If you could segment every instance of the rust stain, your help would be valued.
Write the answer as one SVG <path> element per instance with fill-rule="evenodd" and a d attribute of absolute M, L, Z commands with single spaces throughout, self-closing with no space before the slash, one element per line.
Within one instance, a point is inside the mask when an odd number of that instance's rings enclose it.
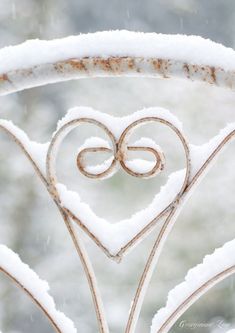
<path fill-rule="evenodd" d="M 111 57 L 107 59 L 109 63 L 111 70 L 112 71 L 118 73 L 122 72 L 123 58 L 113 57 Z"/>
<path fill-rule="evenodd" d="M 197 65 L 191 65 L 191 67 L 194 73 L 198 73 L 200 70 L 200 67 Z M 205 68 L 203 66 L 202 68 L 201 68 L 203 72 Z"/>
<path fill-rule="evenodd" d="M 82 59 L 71 59 L 66 62 L 66 63 L 72 66 L 72 68 L 73 68 L 80 71 L 87 71 L 86 64 L 85 66 L 85 61 Z"/>
<path fill-rule="evenodd" d="M 133 58 L 128 58 L 128 65 L 129 69 L 133 70 L 135 67 L 135 62 Z"/>
<path fill-rule="evenodd" d="M 69 65 L 74 69 L 81 71 L 87 71 L 87 69 L 84 63 L 85 62 L 84 59 L 69 59 L 69 60 L 58 62 L 54 64 L 54 67 L 56 71 L 61 73 L 66 72 L 66 70 L 65 66 L 68 65 Z"/>
<path fill-rule="evenodd" d="M 102 70 L 103 69 L 105 71 L 111 72 L 112 71 L 112 67 L 110 62 L 110 58 L 105 59 L 101 59 L 101 57 L 98 62 L 98 63 Z"/>
<path fill-rule="evenodd" d="M 200 77 L 202 81 L 212 84 L 216 84 L 217 82 L 217 70 L 215 67 L 209 66 L 201 66 L 192 64 L 184 63 L 183 65 L 183 69 L 185 73 L 187 78 L 192 78 L 193 74 L 198 74 Z"/>
<path fill-rule="evenodd" d="M 1 74 L 0 77 L 0 81 L 9 81 L 8 75 L 4 73 L 5 74 Z"/>
<path fill-rule="evenodd" d="M 186 63 L 183 64 L 183 69 L 186 73 L 187 78 L 190 78 L 190 72 L 189 65 Z"/>
<path fill-rule="evenodd" d="M 171 63 L 171 61 L 167 59 L 152 59 L 152 63 L 155 70 L 159 73 L 165 78 L 169 78 L 169 70 Z"/>
<path fill-rule="evenodd" d="M 211 76 L 213 83 L 216 83 L 217 80 L 215 67 L 210 67 L 211 75 Z"/>
<path fill-rule="evenodd" d="M 162 59 L 153 59 L 152 62 L 155 69 L 159 72 L 161 71 L 162 65 Z"/>
<path fill-rule="evenodd" d="M 168 76 L 170 65 L 170 60 L 163 59 L 162 62 L 162 67 L 163 77 L 165 78 L 169 78 L 169 74 Z"/>
<path fill-rule="evenodd" d="M 60 63 L 55 63 L 54 67 L 56 71 L 61 73 L 64 72 L 64 63 L 58 62 Z"/>

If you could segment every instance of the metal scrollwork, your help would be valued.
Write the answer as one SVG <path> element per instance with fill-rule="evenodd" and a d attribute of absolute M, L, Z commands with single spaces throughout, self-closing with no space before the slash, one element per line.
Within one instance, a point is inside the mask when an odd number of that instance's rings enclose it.
<path fill-rule="evenodd" d="M 118 135 L 105 123 L 95 117 L 78 117 L 64 123 L 55 133 L 49 145 L 45 159 L 46 173 L 42 172 L 36 160 L 22 139 L 24 136 L 18 136 L 13 130 L 12 124 L 0 123 L 0 128 L 12 137 L 32 164 L 55 203 L 62 217 L 70 235 L 85 272 L 91 293 L 97 318 L 99 333 L 105 333 L 109 332 L 102 300 L 99 291 L 94 270 L 80 236 L 76 231 L 77 223 L 109 257 L 119 262 L 125 254 L 149 233 L 161 218 L 163 223 L 152 247 L 138 285 L 130 310 L 126 327 L 124 333 L 134 333 L 146 291 L 162 250 L 169 234 L 184 204 L 212 162 L 225 145 L 235 137 L 235 128 L 231 129 L 215 146 L 198 168 L 196 172 L 192 173 L 190 146 L 181 130 L 169 120 L 163 117 L 150 114 L 128 122 Z M 136 128 L 151 122 L 157 122 L 173 130 L 183 146 L 185 157 L 185 174 L 179 190 L 171 202 L 159 213 L 153 218 L 130 240 L 116 253 L 112 254 L 105 246 L 73 212 L 62 205 L 57 188 L 56 165 L 56 159 L 61 143 L 68 133 L 79 125 L 87 123 L 97 126 L 103 130 L 111 142 L 111 147 L 101 146 L 88 146 L 79 151 L 76 157 L 77 168 L 85 177 L 96 179 L 102 179 L 112 175 L 117 170 L 119 166 L 130 175 L 139 178 L 148 178 L 156 175 L 163 171 L 165 166 L 165 156 L 161 148 L 157 146 L 130 144 L 129 137 Z M 89 76 L 126 76 L 171 77 L 178 77 L 193 80 L 198 80 L 220 86 L 235 88 L 235 78 L 234 71 L 212 66 L 207 64 L 196 65 L 181 60 L 155 57 L 148 58 L 138 57 L 130 57 L 128 53 L 126 56 L 119 57 L 115 55 L 104 58 L 100 57 L 68 58 L 62 59 L 53 63 L 47 62 L 40 63 L 32 67 L 10 70 L 5 73 L 0 73 L 0 94 L 2 95 L 44 84 Z M 146 172 L 135 171 L 128 163 L 128 154 L 132 152 L 144 152 L 150 154 L 154 157 L 154 165 Z M 89 171 L 85 163 L 87 154 L 97 154 L 104 153 L 111 154 L 110 162 L 105 169 L 100 172 L 94 173 Z M 227 272 L 223 272 L 217 277 L 208 282 L 209 286 L 234 273 L 234 267 Z M 200 289 L 200 294 L 204 292 L 203 285 Z M 163 327 L 161 332 L 169 332 Z M 184 303 L 175 318 L 184 307 Z M 192 296 L 189 303 L 196 298 Z M 56 332 L 61 332 L 55 326 Z"/>

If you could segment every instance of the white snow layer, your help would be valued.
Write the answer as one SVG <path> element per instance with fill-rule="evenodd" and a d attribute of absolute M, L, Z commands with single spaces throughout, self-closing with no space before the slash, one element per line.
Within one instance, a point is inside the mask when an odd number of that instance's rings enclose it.
<path fill-rule="evenodd" d="M 218 135 L 217 135 L 211 139 L 206 143 L 202 145 L 198 146 L 190 144 L 189 147 L 190 147 L 191 167 L 191 178 L 195 175 L 213 152 L 228 135 L 233 133 L 234 131 L 235 133 L 235 123 L 229 123 L 225 128 L 221 129 Z"/>
<path fill-rule="evenodd" d="M 181 189 L 185 178 L 185 169 L 171 174 L 166 185 L 161 188 L 160 193 L 156 194 L 154 198 L 147 208 L 131 216 L 131 218 L 122 220 L 116 224 L 111 224 L 104 219 L 97 216 L 86 203 L 83 203 L 77 193 L 69 190 L 62 184 L 57 184 L 57 188 L 60 198 L 62 206 L 70 210 L 78 219 L 82 221 L 92 234 L 97 237 L 106 248 L 114 255 L 124 246 L 139 232 L 169 205 L 172 203 Z M 81 118 L 93 119 L 105 125 L 114 135 L 117 141 L 125 129 L 130 125 L 137 121 L 144 119 L 150 121 L 154 118 L 168 122 L 174 126 L 177 130 L 182 131 L 182 125 L 177 118 L 168 111 L 162 108 L 149 108 L 138 111 L 128 116 L 122 117 L 116 117 L 102 113 L 87 107 L 72 108 L 63 119 L 58 124 L 57 131 L 61 130 L 64 125 L 67 129 L 67 124 Z M 138 159 L 126 161 L 126 165 L 134 169 L 133 171 L 142 172 L 147 172 L 154 166 L 153 162 Z M 129 146 L 148 146 L 160 150 L 160 147 L 152 140 L 148 138 L 142 138 Z M 91 148 L 95 144 L 95 148 L 104 142 L 99 140 L 94 142 L 97 139 L 93 138 L 84 144 L 79 150 L 86 148 L 91 144 Z M 103 171 L 105 166 L 103 164 L 97 168 Z M 90 170 L 97 171 L 96 165 Z M 110 159 L 104 162 L 110 165 Z M 106 142 L 104 147 L 110 147 Z M 147 122 L 142 122 L 139 126 Z M 71 130 L 75 127 L 71 125 Z"/>
<path fill-rule="evenodd" d="M 202 263 L 189 270 L 186 276 L 184 281 L 169 292 L 166 306 L 160 309 L 154 317 L 152 323 L 151 329 L 151 333 L 157 333 L 164 323 L 177 308 L 191 295 L 202 285 L 215 276 L 221 272 L 235 265 L 235 239 L 224 244 L 223 247 L 216 249 L 213 254 L 205 256 Z"/>
<path fill-rule="evenodd" d="M 10 274 L 13 277 L 32 294 L 35 299 L 46 309 L 48 313 L 53 319 L 63 333 L 76 333 L 77 331 L 72 321 L 68 318 L 61 312 L 56 309 L 54 299 L 48 294 L 49 288 L 49 284 L 45 281 L 40 279 L 36 273 L 27 265 L 21 261 L 20 257 L 14 252 L 4 245 L 0 245 L 0 267 Z"/>
<path fill-rule="evenodd" d="M 155 166 L 155 162 L 142 159 L 134 159 L 130 160 L 126 160 L 125 163 L 128 168 L 135 172 L 144 173 L 149 172 Z M 98 137 L 92 137 L 85 140 L 84 144 L 79 147 L 78 152 L 79 154 L 83 150 L 87 148 L 101 148 L 99 147 L 105 148 L 112 149 L 108 141 L 102 139 Z M 106 171 L 112 163 L 114 157 L 109 157 L 111 158 L 105 159 L 103 163 L 95 165 L 84 165 L 84 169 L 88 172 L 94 174 L 99 174 Z M 156 148 L 159 150 L 159 146 L 152 140 L 148 138 L 142 138 L 130 145 L 135 148 L 136 146 Z M 119 170 L 119 166 L 117 163 L 116 166 L 112 171 L 112 172 L 104 177 L 105 179 L 110 177 Z"/>
<path fill-rule="evenodd" d="M 97 216 L 87 203 L 82 202 L 78 193 L 67 189 L 65 185 L 58 183 L 56 187 L 61 201 L 62 206 L 71 211 L 77 218 L 83 222 L 86 227 L 90 230 L 113 255 L 117 254 L 119 250 L 150 222 L 175 199 L 176 195 L 180 190 L 185 176 L 185 170 L 180 170 L 170 175 L 167 184 L 161 187 L 160 191 L 146 208 L 132 215 L 130 218 L 122 220 L 114 224 L 112 224 L 103 218 Z"/>
<path fill-rule="evenodd" d="M 84 143 L 79 147 L 77 153 L 79 153 L 83 150 L 87 148 L 106 148 L 111 149 L 111 147 L 108 141 L 98 137 L 91 137 L 87 139 L 86 139 Z M 110 166 L 112 164 L 113 158 L 111 157 L 107 159 L 103 161 L 103 163 L 95 165 L 84 165 L 84 169 L 88 172 L 94 174 L 99 174 L 106 171 Z M 112 176 L 117 170 L 119 168 L 114 168 L 113 171 L 107 176 L 103 178 L 108 178 Z"/>
<path fill-rule="evenodd" d="M 185 176 L 185 170 L 180 170 L 170 175 L 165 185 L 161 187 L 160 192 L 156 194 L 151 203 L 143 210 L 136 213 L 129 218 L 122 220 L 115 224 L 111 224 L 104 219 L 97 216 L 87 204 L 81 201 L 79 194 L 69 190 L 62 184 L 57 184 L 57 188 L 60 196 L 62 206 L 70 210 L 101 242 L 114 255 L 125 245 L 139 232 L 159 214 L 172 203 L 181 189 Z M 135 112 L 131 115 L 119 118 L 106 114 L 97 111 L 87 107 L 78 107 L 70 110 L 62 120 L 58 122 L 57 132 L 65 125 L 74 120 L 80 118 L 90 118 L 102 123 L 114 134 L 116 140 L 118 140 L 123 131 L 131 124 L 144 118 L 149 119 L 156 117 L 172 124 L 176 129 L 182 132 L 182 125 L 178 119 L 167 110 L 160 108 L 150 108 Z M 22 144 L 45 176 L 46 172 L 46 157 L 49 143 L 41 144 L 31 141 L 25 133 L 11 122 L 6 120 L 0 120 L 0 125 L 11 132 Z M 235 130 L 235 123 L 229 125 L 207 143 L 201 146 L 190 145 L 191 167 L 191 179 L 196 173 L 211 154 L 226 137 Z M 150 170 L 153 165 L 151 161 L 137 159 L 126 161 L 127 166 L 138 172 L 146 172 Z M 96 147 L 103 146 L 107 148 L 111 147 L 110 143 L 105 140 L 98 138 L 89 138 L 78 150 L 90 147 Z M 103 172 L 110 166 L 113 156 L 112 156 L 99 165 L 89 166 L 85 167 L 88 172 L 95 173 Z M 130 142 L 130 146 L 148 146 L 160 150 L 154 141 L 148 138 L 143 138 L 133 143 Z M 117 171 L 114 168 L 113 172 Z M 71 126 L 71 129 L 75 127 Z"/>
<path fill-rule="evenodd" d="M 30 140 L 25 132 L 13 124 L 13 122 L 8 120 L 0 119 L 0 127 L 4 128 L 10 132 L 23 146 L 25 149 L 29 154 L 37 165 L 44 176 L 46 175 L 46 156 L 49 145 L 49 143 L 43 143 L 45 144 L 35 142 Z"/>
<path fill-rule="evenodd" d="M 97 111 L 92 108 L 88 107 L 84 107 L 80 106 L 82 107 L 77 107 L 70 109 L 66 115 L 58 122 L 57 131 L 62 128 L 65 124 L 69 123 L 69 122 L 79 118 L 90 118 L 95 120 L 101 123 L 111 130 L 115 137 L 118 138 L 126 127 L 135 122 L 143 118 L 149 118 L 154 117 L 165 120 L 167 122 L 171 123 L 177 129 L 182 132 L 182 123 L 170 112 L 166 109 L 159 107 L 155 107 L 145 108 L 136 112 L 135 112 L 130 115 L 122 117 L 115 117 L 105 113 Z"/>
<path fill-rule="evenodd" d="M 221 67 L 227 70 L 235 70 L 235 51 L 222 45 L 203 38 L 198 36 L 174 35 L 169 35 L 128 31 L 123 30 L 121 31 L 108 31 L 85 34 L 50 41 L 40 40 L 30 40 L 19 45 L 6 47 L 0 50 L 0 73 L 5 73 L 12 70 L 27 68 L 41 64 L 50 63 L 72 58 L 93 57 L 125 56 L 146 57 L 155 57 L 165 59 L 172 59 L 198 65 L 208 65 Z"/>

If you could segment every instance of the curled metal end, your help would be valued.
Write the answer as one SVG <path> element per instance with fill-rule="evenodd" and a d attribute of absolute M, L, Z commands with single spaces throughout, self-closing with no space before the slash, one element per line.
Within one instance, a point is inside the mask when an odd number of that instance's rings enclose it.
<path fill-rule="evenodd" d="M 97 172 L 91 172 L 91 167 L 85 166 L 85 155 L 90 153 L 105 152 L 109 153 L 113 153 L 112 149 L 104 147 L 92 147 L 86 148 L 80 151 L 77 156 L 77 166 L 80 172 L 85 176 L 92 179 L 103 179 L 109 177 L 114 173 L 118 162 L 122 166 L 123 170 L 125 170 L 129 175 L 140 178 L 147 178 L 155 176 L 163 170 L 165 165 L 165 157 L 163 152 L 159 149 L 155 149 L 151 147 L 129 146 L 125 147 L 125 150 L 130 151 L 144 151 L 153 154 L 155 158 L 155 162 L 152 168 L 148 171 L 137 171 L 132 169 L 128 163 L 126 158 L 126 154 L 122 145 L 122 150 L 118 149 L 116 153 L 113 157 L 111 162 L 107 163 L 107 160 L 102 164 L 100 170 Z"/>
<path fill-rule="evenodd" d="M 161 148 L 157 145 L 153 147 L 145 146 L 137 145 L 139 146 L 131 145 L 133 146 L 127 145 L 128 133 L 129 129 L 139 125 L 137 121 L 136 124 L 130 124 L 123 132 L 119 140 L 117 142 L 115 139 L 115 144 L 113 149 L 105 147 L 87 147 L 79 151 L 76 161 L 79 171 L 85 176 L 92 179 L 102 179 L 107 178 L 112 176 L 118 168 L 119 164 L 123 169 L 123 170 L 133 177 L 142 178 L 147 178 L 152 177 L 160 173 L 164 169 L 165 163 L 165 157 L 163 152 Z M 145 152 L 149 153 L 153 155 L 155 160 L 154 162 L 149 162 L 149 165 L 143 169 L 141 166 L 136 167 L 137 165 L 132 161 L 128 159 L 128 152 Z M 103 153 L 111 153 L 112 157 L 104 161 L 101 165 L 94 167 L 85 164 L 85 159 L 86 155 L 94 153 Z M 143 162 L 147 162 L 146 160 L 142 160 Z"/>

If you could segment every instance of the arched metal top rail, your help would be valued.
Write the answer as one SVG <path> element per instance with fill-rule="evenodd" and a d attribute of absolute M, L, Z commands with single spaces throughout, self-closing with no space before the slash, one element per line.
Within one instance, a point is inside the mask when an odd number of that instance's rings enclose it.
<path fill-rule="evenodd" d="M 140 33 L 124 31 L 112 31 L 76 36 L 72 36 L 67 38 L 49 41 L 32 40 L 16 46 L 7 47 L 0 50 L 0 95 L 4 95 L 22 90 L 47 84 L 81 78 L 129 76 L 168 78 L 181 78 L 196 81 L 203 81 L 215 85 L 232 89 L 235 89 L 235 50 L 196 36 L 165 35 L 150 33 Z"/>
<path fill-rule="evenodd" d="M 200 81 L 221 87 L 235 89 L 235 71 L 225 71 L 223 68 L 205 65 L 196 65 L 184 62 L 176 61 L 168 59 L 135 57 L 110 57 L 106 58 L 98 57 L 86 57 L 81 59 L 77 58 L 67 59 L 53 63 L 49 63 L 35 66 L 30 68 L 15 70 L 0 74 L 0 94 L 4 95 L 26 89 L 53 83 L 83 78 L 108 77 L 119 77 L 123 76 L 169 78 L 178 78 L 187 79 L 193 81 Z"/>

